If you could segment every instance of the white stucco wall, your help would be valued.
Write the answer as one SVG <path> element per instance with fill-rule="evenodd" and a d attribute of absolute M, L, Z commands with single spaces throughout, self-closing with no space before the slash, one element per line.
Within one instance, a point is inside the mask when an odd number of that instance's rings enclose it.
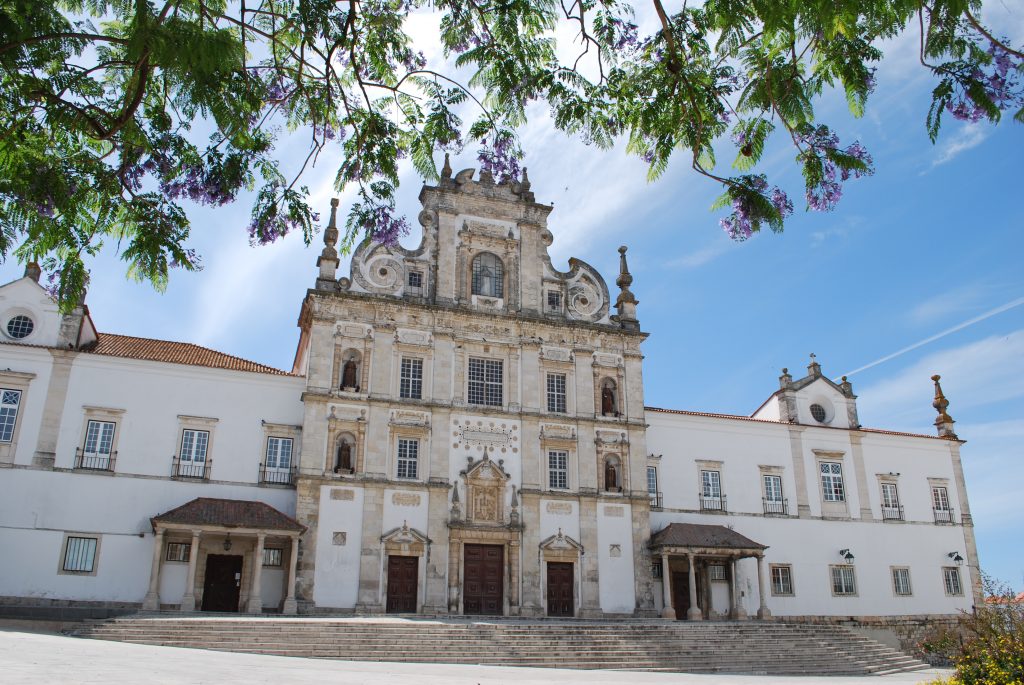
<path fill-rule="evenodd" d="M 632 613 L 635 607 L 634 575 L 631 507 L 627 504 L 613 504 L 603 503 L 598 505 L 597 525 L 598 541 L 599 596 L 601 609 L 608 613 Z"/>
<path fill-rule="evenodd" d="M 357 488 L 322 486 L 320 490 L 319 519 L 316 543 L 314 602 L 320 607 L 353 608 L 357 600 L 360 557 L 362 547 L 363 489 Z M 346 537 L 344 545 L 335 545 L 333 540 L 335 532 L 344 532 Z M 351 494 L 351 500 L 332 497 L 332 490 Z"/>

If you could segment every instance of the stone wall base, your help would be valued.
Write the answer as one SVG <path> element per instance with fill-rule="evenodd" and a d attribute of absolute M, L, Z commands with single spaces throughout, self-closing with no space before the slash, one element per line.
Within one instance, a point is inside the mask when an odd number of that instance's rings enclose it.
<path fill-rule="evenodd" d="M 19 619 L 41 621 L 82 621 L 92 619 L 104 619 L 137 612 L 141 610 L 141 602 L 84 601 L 80 600 L 0 596 L 0 617 L 8 619 Z"/>
<path fill-rule="evenodd" d="M 934 666 L 950 666 L 945 657 L 924 651 L 922 642 L 936 632 L 945 629 L 956 629 L 962 614 L 946 614 L 941 615 L 867 616 L 787 616 L 777 617 L 779 621 L 799 623 L 841 625 L 855 630 L 879 642 L 929 663 Z"/>

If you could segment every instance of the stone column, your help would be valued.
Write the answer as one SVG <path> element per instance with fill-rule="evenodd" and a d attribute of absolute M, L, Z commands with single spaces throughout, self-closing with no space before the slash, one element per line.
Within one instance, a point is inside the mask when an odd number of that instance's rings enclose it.
<path fill-rule="evenodd" d="M 292 537 L 289 564 L 289 570 L 286 589 L 286 596 L 283 603 L 282 609 L 282 613 L 286 615 L 293 615 L 297 613 L 297 604 L 295 594 L 298 555 L 299 537 Z"/>
<path fill-rule="evenodd" d="M 448 608 L 449 614 L 458 614 L 460 605 L 460 580 L 459 576 L 460 562 L 460 558 L 462 551 L 462 544 L 460 540 L 449 540 L 449 547 L 448 591 Z"/>
<path fill-rule="evenodd" d="M 763 567 L 764 558 L 762 553 L 756 557 L 757 563 L 758 582 L 759 592 L 759 608 L 756 615 L 760 619 L 766 619 L 771 617 L 771 613 L 767 605 L 766 600 L 765 580 L 764 576 Z"/>
<path fill-rule="evenodd" d="M 747 614 L 740 600 L 740 593 L 737 584 L 737 559 L 731 559 L 729 568 L 730 578 L 730 618 L 737 620 L 746 620 Z"/>
<path fill-rule="evenodd" d="M 510 566 L 509 564 L 510 577 L 509 597 L 510 609 L 510 615 L 516 616 L 520 615 L 520 601 L 521 561 L 521 547 L 518 542 L 513 541 L 509 544 Z"/>
<path fill-rule="evenodd" d="M 687 620 L 696 621 L 702 620 L 702 613 L 697 603 L 696 580 L 694 560 L 694 553 L 688 553 L 688 558 L 689 572 L 688 576 L 689 596 L 690 607 L 687 611 Z"/>
<path fill-rule="evenodd" d="M 195 598 L 194 593 L 195 587 L 197 562 L 199 554 L 199 547 L 201 531 L 195 530 L 192 536 L 189 559 L 189 563 L 185 589 L 185 593 L 182 598 L 180 608 L 181 611 L 195 611 Z"/>
<path fill-rule="evenodd" d="M 163 551 L 163 541 L 164 533 L 163 529 L 157 529 L 155 535 L 150 579 L 147 593 L 144 600 L 142 608 L 146 611 L 158 611 L 160 606 L 159 597 L 159 589 L 161 566 L 161 559 Z"/>
<path fill-rule="evenodd" d="M 672 602 L 671 581 L 671 574 L 668 554 L 663 552 L 661 560 L 662 564 L 663 605 L 663 609 L 661 614 L 662 618 L 671 619 L 676 619 L 676 613 Z"/>
<path fill-rule="evenodd" d="M 251 576 L 251 584 L 247 606 L 247 613 L 257 614 L 262 613 L 261 580 L 265 539 L 265 533 L 258 533 L 253 556 L 253 566 Z"/>

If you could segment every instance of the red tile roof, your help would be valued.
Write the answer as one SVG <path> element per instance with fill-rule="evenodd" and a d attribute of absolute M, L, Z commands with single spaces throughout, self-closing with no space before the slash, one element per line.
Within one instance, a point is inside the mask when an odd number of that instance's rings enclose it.
<path fill-rule="evenodd" d="M 674 414 L 712 418 L 719 418 L 780 425 L 793 425 L 788 423 L 776 420 L 755 418 L 751 416 L 668 409 L 653 407 L 645 407 L 645 411 L 650 412 Z M 820 428 L 836 430 L 854 430 L 862 432 L 939 440 L 949 440 L 951 439 L 940 436 L 863 427 L 863 426 L 853 429 L 849 429 L 833 426 L 815 425 L 814 428 Z M 959 442 L 966 442 L 962 440 L 953 440 Z"/>
<path fill-rule="evenodd" d="M 304 531 L 305 527 L 292 518 L 263 502 L 253 501 L 207 498 L 197 498 L 185 504 L 151 519 L 153 526 L 157 524 L 212 525 L 239 528 L 296 531 Z"/>
<path fill-rule="evenodd" d="M 651 537 L 650 546 L 683 547 L 727 549 L 762 550 L 768 548 L 724 526 L 718 525 L 678 523 L 672 523 Z"/>
<path fill-rule="evenodd" d="M 108 333 L 99 333 L 96 345 L 83 351 L 94 354 L 109 356 L 232 370 L 285 376 L 294 375 L 282 370 L 220 352 L 194 344 L 135 337 Z"/>

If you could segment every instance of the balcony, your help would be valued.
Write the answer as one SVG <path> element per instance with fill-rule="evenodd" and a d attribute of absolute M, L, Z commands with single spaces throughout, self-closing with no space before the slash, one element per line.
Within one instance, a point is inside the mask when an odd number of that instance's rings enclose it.
<path fill-rule="evenodd" d="M 648 492 L 650 503 L 650 507 L 659 509 L 663 507 L 662 492 Z"/>
<path fill-rule="evenodd" d="M 881 510 L 882 512 L 882 519 L 885 521 L 904 521 L 904 511 L 903 506 L 882 506 Z"/>
<path fill-rule="evenodd" d="M 75 470 L 106 472 L 113 472 L 117 455 L 116 451 L 109 453 L 104 453 L 84 452 L 82 448 L 76 448 L 74 467 Z"/>
<path fill-rule="evenodd" d="M 703 512 L 712 512 L 723 513 L 727 511 L 727 500 L 725 495 L 715 496 L 708 496 L 701 494 L 699 495 L 700 509 Z"/>
<path fill-rule="evenodd" d="M 780 500 L 775 500 L 764 498 L 762 498 L 764 515 L 769 516 L 788 516 L 788 500 L 784 498 Z"/>
<path fill-rule="evenodd" d="M 259 480 L 260 484 L 281 485 L 291 486 L 295 484 L 296 467 L 284 468 L 267 467 L 262 462 L 260 465 Z"/>
<path fill-rule="evenodd" d="M 936 524 L 948 524 L 952 525 L 956 523 L 954 510 L 950 508 L 946 509 L 933 509 L 934 520 Z"/>
<path fill-rule="evenodd" d="M 209 480 L 212 467 L 212 459 L 208 459 L 202 462 L 188 461 L 182 461 L 177 455 L 172 458 L 172 478 L 180 479 L 203 480 Z"/>

